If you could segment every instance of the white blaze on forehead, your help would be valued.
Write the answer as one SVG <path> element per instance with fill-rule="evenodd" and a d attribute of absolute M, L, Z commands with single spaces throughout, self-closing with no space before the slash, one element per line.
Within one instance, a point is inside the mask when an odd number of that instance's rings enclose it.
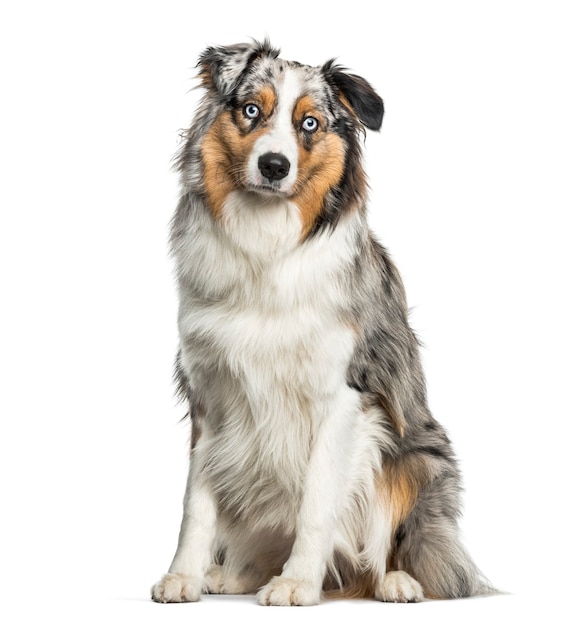
<path fill-rule="evenodd" d="M 276 85 L 276 104 L 273 118 L 270 122 L 271 129 L 257 140 L 249 158 L 248 169 L 251 185 L 263 185 L 263 178 L 258 168 L 258 160 L 262 155 L 270 152 L 281 154 L 287 158 L 290 163 L 290 169 L 288 175 L 280 182 L 280 191 L 284 193 L 290 192 L 297 178 L 298 160 L 298 150 L 296 133 L 292 123 L 292 118 L 294 107 L 302 92 L 302 81 L 298 72 L 293 68 L 286 68 Z"/>

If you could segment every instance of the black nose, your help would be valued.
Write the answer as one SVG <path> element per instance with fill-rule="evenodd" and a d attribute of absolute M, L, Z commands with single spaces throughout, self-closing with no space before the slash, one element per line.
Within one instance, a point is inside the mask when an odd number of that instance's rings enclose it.
<path fill-rule="evenodd" d="M 269 152 L 259 157 L 258 162 L 258 167 L 262 175 L 271 182 L 281 180 L 288 175 L 290 167 L 290 162 L 283 154 L 277 153 Z"/>

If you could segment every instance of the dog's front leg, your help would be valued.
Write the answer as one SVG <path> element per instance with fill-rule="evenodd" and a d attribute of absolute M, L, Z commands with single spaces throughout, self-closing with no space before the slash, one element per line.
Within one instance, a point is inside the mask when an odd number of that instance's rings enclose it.
<path fill-rule="evenodd" d="M 257 595 L 261 605 L 311 605 L 319 603 L 327 565 L 333 554 L 335 529 L 349 497 L 350 483 L 348 479 L 351 463 L 351 434 L 355 426 L 359 405 L 358 394 L 347 387 L 336 398 L 333 406 L 328 406 L 314 442 L 305 478 L 304 492 L 296 524 L 296 535 L 290 556 L 283 568 L 281 575 L 273 578 Z"/>
<path fill-rule="evenodd" d="M 206 573 L 211 564 L 212 548 L 216 530 L 217 507 L 215 497 L 200 471 L 202 466 L 201 453 L 198 447 L 192 452 L 184 502 L 184 509 L 177 550 L 168 573 L 151 589 L 152 599 L 158 602 L 192 602 L 200 599 Z"/>

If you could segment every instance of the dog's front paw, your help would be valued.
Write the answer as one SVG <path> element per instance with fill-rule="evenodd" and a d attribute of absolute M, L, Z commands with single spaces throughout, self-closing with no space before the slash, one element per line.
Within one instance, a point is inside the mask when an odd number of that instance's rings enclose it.
<path fill-rule="evenodd" d="M 161 580 L 152 587 L 151 592 L 151 596 L 154 601 L 162 603 L 195 602 L 200 599 L 201 591 L 201 586 L 194 578 L 181 574 L 168 573 L 163 576 Z"/>
<path fill-rule="evenodd" d="M 305 580 L 289 578 L 282 576 L 276 576 L 264 587 L 260 590 L 257 596 L 258 600 L 261 605 L 284 606 L 305 606 L 319 604 L 321 591 L 319 586 Z"/>
<path fill-rule="evenodd" d="M 375 593 L 375 597 L 379 600 L 386 602 L 397 602 L 402 603 L 423 601 L 423 591 L 419 583 L 404 571 L 393 571 L 386 574 L 377 587 Z"/>

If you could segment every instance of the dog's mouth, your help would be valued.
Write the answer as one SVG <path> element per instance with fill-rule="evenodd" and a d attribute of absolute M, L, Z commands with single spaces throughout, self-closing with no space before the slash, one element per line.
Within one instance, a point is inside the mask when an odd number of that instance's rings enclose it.
<path fill-rule="evenodd" d="M 246 190 L 252 192 L 262 195 L 270 196 L 274 196 L 282 198 L 288 198 L 292 195 L 291 191 L 282 190 L 280 184 L 276 183 L 265 182 L 260 184 L 249 184 L 245 185 Z"/>
<path fill-rule="evenodd" d="M 291 198 L 294 194 L 294 187 L 288 190 L 285 186 L 282 190 L 282 184 L 278 181 L 272 182 L 265 180 L 260 183 L 258 183 L 247 181 L 243 186 L 246 191 L 257 194 L 261 196 L 284 198 Z"/>

